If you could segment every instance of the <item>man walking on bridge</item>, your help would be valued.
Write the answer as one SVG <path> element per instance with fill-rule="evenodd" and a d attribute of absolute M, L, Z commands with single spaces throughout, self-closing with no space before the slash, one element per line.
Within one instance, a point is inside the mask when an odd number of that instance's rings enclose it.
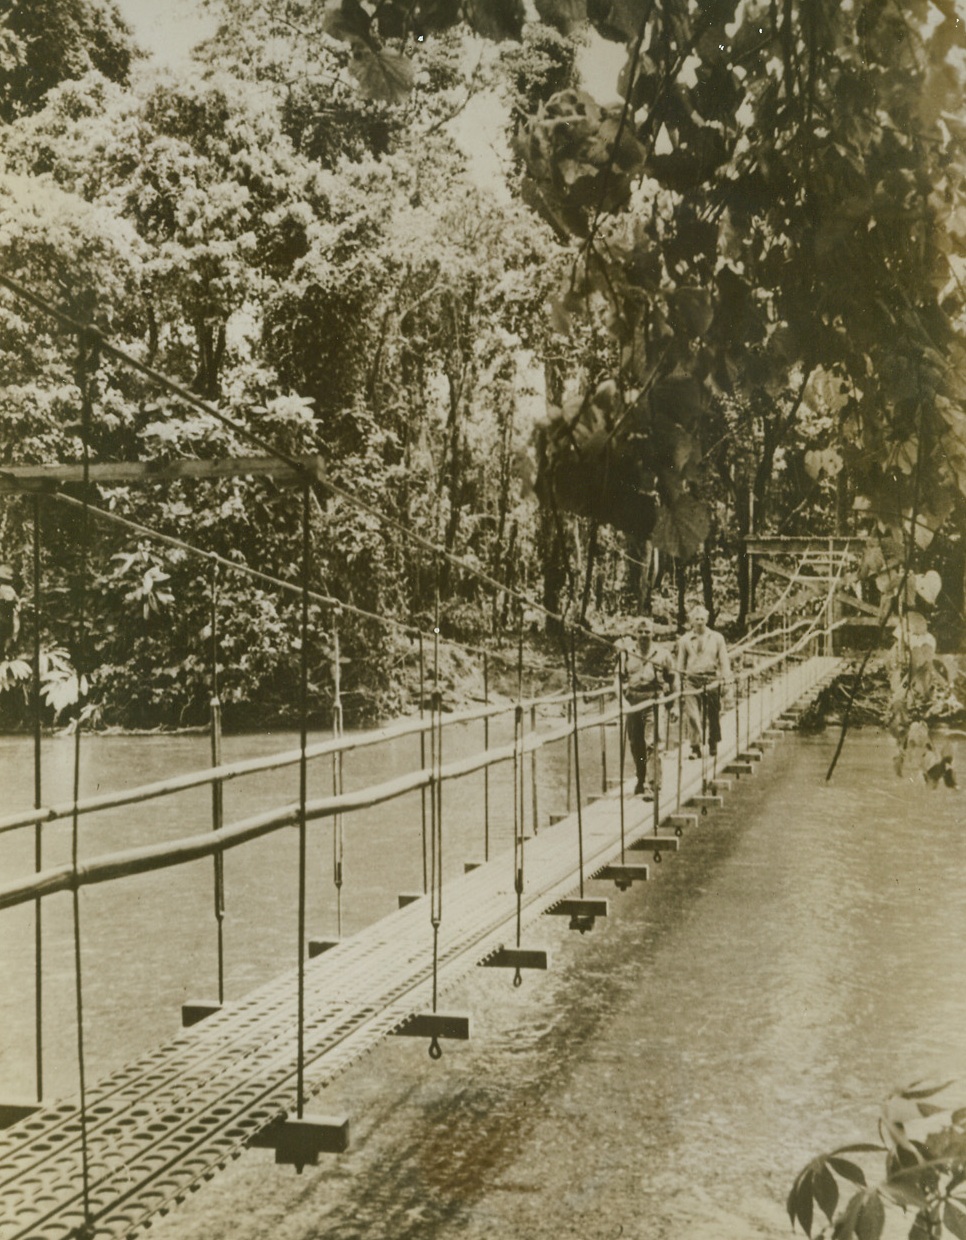
<path fill-rule="evenodd" d="M 637 648 L 626 653 L 624 692 L 629 705 L 642 707 L 628 715 L 626 732 L 635 766 L 636 778 L 635 794 L 650 800 L 661 785 L 661 747 L 664 737 L 664 721 L 667 707 L 649 705 L 666 692 L 676 687 L 677 676 L 673 658 L 668 650 L 653 643 L 654 624 L 650 617 L 644 617 L 639 625 Z"/>
<path fill-rule="evenodd" d="M 731 682 L 732 674 L 726 643 L 722 635 L 708 627 L 709 612 L 702 606 L 695 606 L 690 613 L 691 631 L 680 638 L 678 654 L 678 668 L 685 693 L 683 703 L 692 757 L 700 757 L 706 727 L 709 754 L 715 755 L 721 736 L 720 718 L 722 682 Z"/>

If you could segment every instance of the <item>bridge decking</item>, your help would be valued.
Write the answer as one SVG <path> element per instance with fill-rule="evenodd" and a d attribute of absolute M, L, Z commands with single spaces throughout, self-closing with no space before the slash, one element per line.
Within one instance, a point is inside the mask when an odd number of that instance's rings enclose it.
<path fill-rule="evenodd" d="M 243 1151 L 249 1141 L 295 1102 L 297 989 L 293 970 L 87 1089 L 87 1136 L 90 1176 L 89 1208 L 98 1236 L 124 1236 L 139 1230 Z M 432 934 L 427 896 L 394 913 L 307 963 L 305 973 L 305 1081 L 308 1094 L 321 1088 L 414 1013 L 432 1006 Z M 0 1135 L 0 1240 L 64 1240 L 84 1224 L 80 1113 L 75 1101 L 53 1102 Z M 512 851 L 444 885 L 439 952 L 439 988 L 443 990 L 501 946 L 514 944 L 517 912 Z M 528 932 L 540 915 L 576 890 L 579 882 L 577 818 L 574 814 L 527 841 L 521 918 L 524 945 L 532 945 Z M 835 670 L 837 658 L 813 658 L 791 668 L 777 688 L 758 688 L 747 713 L 751 737 Z M 619 799 L 617 793 L 583 808 L 584 873 L 588 878 L 621 856 Z M 653 830 L 651 807 L 628 798 L 624 811 L 627 842 Z M 744 748 L 732 716 L 725 716 L 719 767 Z M 682 803 L 701 791 L 701 772 L 690 762 L 681 786 Z M 682 809 L 669 794 L 661 818 Z M 675 789 L 670 754 L 664 787 Z"/>

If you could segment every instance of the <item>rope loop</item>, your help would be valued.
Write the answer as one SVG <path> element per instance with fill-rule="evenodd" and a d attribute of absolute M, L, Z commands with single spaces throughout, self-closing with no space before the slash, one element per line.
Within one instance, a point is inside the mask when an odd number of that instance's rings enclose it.
<path fill-rule="evenodd" d="M 439 1042 L 438 1037 L 434 1035 L 430 1042 L 428 1053 L 431 1060 L 436 1061 L 440 1060 L 443 1052 Z"/>
<path fill-rule="evenodd" d="M 513 979 L 513 984 L 514 988 L 518 988 L 522 986 L 523 980 L 522 973 L 520 967 L 518 966 L 515 971 Z"/>

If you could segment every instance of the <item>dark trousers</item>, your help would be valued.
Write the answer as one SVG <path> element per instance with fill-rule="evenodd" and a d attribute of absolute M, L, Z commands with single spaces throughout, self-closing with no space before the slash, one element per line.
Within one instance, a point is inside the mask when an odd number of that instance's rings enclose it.
<path fill-rule="evenodd" d="M 649 778 L 654 787 L 659 787 L 661 780 L 661 766 L 659 750 L 659 744 L 662 739 L 661 713 L 665 708 L 661 706 L 655 708 L 649 705 L 641 710 L 626 716 L 626 734 L 634 764 L 636 780 L 639 785 L 646 785 Z"/>

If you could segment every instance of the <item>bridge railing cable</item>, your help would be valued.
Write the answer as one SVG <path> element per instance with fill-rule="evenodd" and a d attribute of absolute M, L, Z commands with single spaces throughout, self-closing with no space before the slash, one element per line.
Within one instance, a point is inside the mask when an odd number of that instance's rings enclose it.
<path fill-rule="evenodd" d="M 35 875 L 0 885 L 0 909 L 16 906 L 32 899 L 46 897 L 71 888 L 72 883 L 80 887 L 188 863 L 237 846 L 299 822 L 299 805 L 295 803 L 232 823 L 216 833 L 208 830 L 201 834 L 167 842 L 145 845 L 78 863 L 76 872 L 70 865 L 52 868 Z M 423 769 L 371 786 L 307 802 L 305 813 L 309 822 L 368 809 L 435 783 L 458 779 L 502 763 L 512 763 L 518 745 L 512 743 L 476 753 L 433 769 Z M 600 716 L 571 718 L 554 727 L 525 735 L 520 746 L 525 753 L 562 741 L 575 733 L 600 726 Z M 681 689 L 635 707 L 623 707 L 624 713 L 679 702 L 688 692 Z M 805 635 L 792 651 L 775 655 L 769 662 L 770 668 L 794 661 L 793 653 L 804 649 L 812 634 Z M 616 707 L 604 718 L 607 723 L 620 721 L 621 708 Z"/>

